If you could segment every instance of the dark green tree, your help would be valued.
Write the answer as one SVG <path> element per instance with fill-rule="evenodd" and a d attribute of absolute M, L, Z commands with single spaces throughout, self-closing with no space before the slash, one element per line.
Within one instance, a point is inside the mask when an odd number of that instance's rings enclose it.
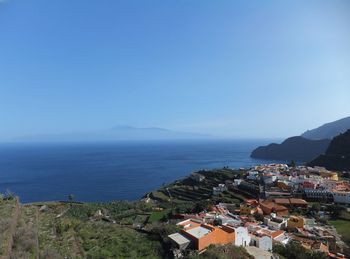
<path fill-rule="evenodd" d="M 68 197 L 69 202 L 73 202 L 74 198 L 75 198 L 73 194 L 69 194 Z"/>

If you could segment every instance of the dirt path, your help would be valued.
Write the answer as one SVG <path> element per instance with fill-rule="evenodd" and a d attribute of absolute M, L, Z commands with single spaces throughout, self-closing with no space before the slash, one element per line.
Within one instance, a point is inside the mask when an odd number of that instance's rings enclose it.
<path fill-rule="evenodd" d="M 36 240 L 36 249 L 37 253 L 35 254 L 37 254 L 36 258 L 39 259 L 40 257 L 39 239 L 39 211 L 38 207 L 35 207 L 35 224 Z"/>
<path fill-rule="evenodd" d="M 21 212 L 20 209 L 19 200 L 16 196 L 15 200 L 16 199 L 15 211 L 13 217 L 10 228 L 10 239 L 7 246 L 6 253 L 4 256 L 0 257 L 2 259 L 9 259 L 11 258 L 12 248 L 14 242 L 14 238 L 16 231 L 17 224 L 18 222 L 19 216 Z"/>
<path fill-rule="evenodd" d="M 78 254 L 82 257 L 80 258 L 86 258 L 85 255 L 85 251 L 83 249 L 77 236 L 74 233 L 74 248 L 77 253 Z"/>

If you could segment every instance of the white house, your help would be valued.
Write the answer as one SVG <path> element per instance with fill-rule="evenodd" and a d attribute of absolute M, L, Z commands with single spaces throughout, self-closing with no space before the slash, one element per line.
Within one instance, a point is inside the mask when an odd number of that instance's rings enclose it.
<path fill-rule="evenodd" d="M 271 229 L 276 230 L 285 229 L 287 225 L 287 220 L 285 218 L 279 217 L 274 216 L 276 215 L 271 215 L 271 217 L 265 217 L 264 220 L 264 224 L 268 226 Z"/>
<path fill-rule="evenodd" d="M 213 195 L 218 195 L 223 192 L 227 190 L 227 188 L 225 184 L 219 184 L 218 187 L 213 187 Z"/>
<path fill-rule="evenodd" d="M 272 251 L 272 241 L 271 237 L 264 235 L 258 235 L 252 234 L 251 237 L 251 245 L 259 248 L 266 251 Z"/>
<path fill-rule="evenodd" d="M 234 179 L 234 181 L 233 185 L 236 186 L 240 185 L 242 181 L 241 179 Z"/>
<path fill-rule="evenodd" d="M 197 182 L 202 182 L 205 178 L 206 177 L 201 174 L 197 173 L 192 173 L 190 177 L 191 179 Z"/>
<path fill-rule="evenodd" d="M 332 193 L 334 200 L 335 203 L 350 204 L 350 191 L 333 191 Z"/>
<path fill-rule="evenodd" d="M 259 175 L 259 172 L 255 171 L 249 171 L 248 174 L 247 179 L 251 180 L 255 180 L 258 179 Z"/>
<path fill-rule="evenodd" d="M 245 246 L 243 247 L 249 246 L 250 242 L 251 242 L 251 238 L 246 227 L 239 227 L 235 228 L 235 238 L 234 245 L 237 246 Z"/>

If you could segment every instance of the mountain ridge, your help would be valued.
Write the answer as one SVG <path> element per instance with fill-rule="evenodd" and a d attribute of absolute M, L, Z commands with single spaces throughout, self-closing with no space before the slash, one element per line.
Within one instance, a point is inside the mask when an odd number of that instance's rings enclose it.
<path fill-rule="evenodd" d="M 321 166 L 325 167 L 330 170 L 345 171 L 350 170 L 350 130 L 348 130 L 344 133 L 339 135 L 332 140 L 330 144 L 325 153 L 319 156 L 315 159 L 308 163 L 311 166 Z"/>
<path fill-rule="evenodd" d="M 342 133 L 343 133 L 349 129 L 350 129 L 350 116 L 335 121 L 324 124 L 323 125 L 313 129 L 305 131 L 301 136 L 305 138 L 314 140 L 325 139 L 332 139 Z"/>
<path fill-rule="evenodd" d="M 258 147 L 252 151 L 251 156 L 253 158 L 265 159 L 280 160 L 292 160 L 306 162 L 310 161 L 322 154 L 326 152 L 328 146 L 333 138 L 350 128 L 350 117 L 346 117 L 339 120 L 324 124 L 316 129 L 308 130 L 299 136 L 288 138 L 279 144 L 273 143 L 266 146 L 262 146 Z"/>
<path fill-rule="evenodd" d="M 325 151 L 329 144 L 331 140 L 310 140 L 299 136 L 295 136 L 284 140 L 281 144 L 273 143 L 266 146 L 261 146 L 252 151 L 251 157 L 254 158 L 266 159 L 291 161 L 291 160 L 304 162 L 309 161 L 315 158 L 320 154 L 319 152 Z M 299 149 L 302 145 L 303 149 Z"/>

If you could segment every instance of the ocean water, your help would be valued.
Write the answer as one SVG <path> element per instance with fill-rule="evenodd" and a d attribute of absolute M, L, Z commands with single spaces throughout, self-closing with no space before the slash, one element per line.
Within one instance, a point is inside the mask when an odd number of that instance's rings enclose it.
<path fill-rule="evenodd" d="M 11 191 L 20 197 L 22 202 L 48 201 L 55 200 L 66 200 L 69 194 L 74 194 L 76 201 L 94 201 L 135 200 L 141 198 L 144 194 L 158 188 L 164 183 L 168 183 L 188 175 L 193 171 L 203 169 L 221 168 L 227 166 L 235 168 L 248 167 L 258 164 L 272 162 L 274 161 L 260 160 L 250 158 L 250 152 L 257 146 L 269 143 L 272 140 L 226 140 L 212 141 L 176 141 L 130 142 L 90 143 L 39 144 L 0 144 L 0 192 Z"/>

